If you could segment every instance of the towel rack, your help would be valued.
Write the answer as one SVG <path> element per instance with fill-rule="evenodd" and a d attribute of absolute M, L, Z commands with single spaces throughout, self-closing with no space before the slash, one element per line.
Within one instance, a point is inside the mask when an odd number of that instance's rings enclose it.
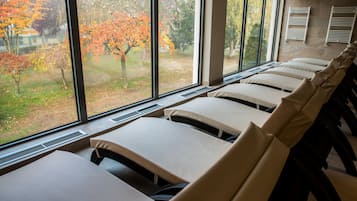
<path fill-rule="evenodd" d="M 292 40 L 296 40 L 306 42 L 307 31 L 311 9 L 311 7 L 289 7 L 288 18 L 285 37 L 285 41 Z"/>
<path fill-rule="evenodd" d="M 332 6 L 331 9 L 329 22 L 325 44 L 326 45 L 331 42 L 336 43 L 350 43 L 356 19 L 357 11 L 357 7 L 338 7 Z"/>

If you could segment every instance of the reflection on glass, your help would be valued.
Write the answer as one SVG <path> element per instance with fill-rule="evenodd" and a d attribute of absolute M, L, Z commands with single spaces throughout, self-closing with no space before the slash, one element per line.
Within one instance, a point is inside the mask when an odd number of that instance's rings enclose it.
<path fill-rule="evenodd" d="M 85 88 L 88 115 L 91 116 L 113 109 L 143 100 L 151 97 L 151 88 L 152 84 L 151 79 L 150 22 L 150 0 L 144 0 L 140 1 L 124 0 L 115 1 L 109 0 L 77 0 L 81 42 L 81 48 L 83 61 Z"/>
<path fill-rule="evenodd" d="M 257 62 L 259 43 L 260 27 L 262 12 L 262 3 L 263 1 L 252 0 L 248 0 L 247 20 L 246 22 L 245 43 L 243 61 L 243 65 L 242 69 L 245 70 L 249 68 L 257 65 L 258 61 Z"/>
<path fill-rule="evenodd" d="M 195 84 L 198 82 L 198 60 L 199 38 L 200 17 L 199 6 L 200 0 L 159 0 L 159 23 L 160 29 L 159 44 L 160 48 L 159 57 L 159 93 L 161 94 Z"/>
<path fill-rule="evenodd" d="M 64 1 L 49 0 L 45 1 L 40 0 L 24 1 L 9 0 L 0 2 L 0 76 L 0 145 L 9 142 L 73 122 L 78 120 L 75 99 L 72 76 L 72 71 L 68 44 L 66 12 Z"/>
<path fill-rule="evenodd" d="M 225 75 L 233 73 L 238 71 L 239 58 L 240 52 L 240 43 L 242 24 L 243 10 L 243 6 L 244 0 L 227 0 L 227 6 L 225 36 L 224 64 L 223 73 Z"/>

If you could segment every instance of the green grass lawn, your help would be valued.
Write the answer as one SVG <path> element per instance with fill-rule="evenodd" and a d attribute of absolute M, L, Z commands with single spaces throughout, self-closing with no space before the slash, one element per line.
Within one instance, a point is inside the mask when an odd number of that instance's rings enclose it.
<path fill-rule="evenodd" d="M 48 72 L 41 72 L 29 69 L 22 73 L 21 82 L 21 96 L 16 95 L 14 82 L 11 77 L 3 72 L 0 72 L 0 144 L 2 144 L 68 123 L 72 122 L 77 120 L 71 71 L 67 68 L 66 75 L 70 89 L 65 90 L 63 86 L 59 71 L 55 69 Z M 98 58 L 86 58 L 84 68 L 84 75 L 86 87 L 86 96 L 89 115 L 93 115 L 135 102 L 151 97 L 151 64 L 142 60 L 142 52 L 133 50 L 127 60 L 127 69 L 129 80 L 128 88 L 123 88 L 121 77 L 121 71 L 120 60 L 110 55 L 105 55 Z M 192 78 L 192 58 L 186 54 L 177 54 L 173 55 L 163 54 L 160 57 L 160 85 L 164 92 L 172 90 L 189 85 Z"/>

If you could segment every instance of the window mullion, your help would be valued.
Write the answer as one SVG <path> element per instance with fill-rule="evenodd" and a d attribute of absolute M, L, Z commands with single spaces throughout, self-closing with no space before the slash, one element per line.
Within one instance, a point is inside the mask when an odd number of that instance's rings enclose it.
<path fill-rule="evenodd" d="M 152 51 L 151 56 L 152 63 L 151 61 L 152 77 L 152 98 L 154 99 L 158 99 L 159 97 L 159 43 L 158 39 L 159 31 L 159 19 L 158 15 L 159 9 L 158 3 L 159 4 L 158 0 L 151 0 L 151 53 Z"/>
<path fill-rule="evenodd" d="M 266 4 L 266 0 L 263 0 L 262 11 L 260 27 L 259 40 L 258 50 L 257 59 L 257 64 L 259 64 L 262 62 L 260 61 L 261 59 L 262 48 L 263 42 L 264 27 L 265 21 L 265 12 Z"/>
<path fill-rule="evenodd" d="M 242 71 L 243 61 L 244 54 L 245 38 L 246 25 L 247 17 L 248 4 L 248 0 L 244 0 L 243 9 L 242 27 L 240 42 L 240 52 L 239 59 L 238 72 L 240 72 Z"/>
<path fill-rule="evenodd" d="M 274 32 L 273 43 L 272 47 L 271 58 L 270 60 L 273 60 L 274 58 L 276 46 L 277 35 L 278 29 L 279 18 L 281 13 L 280 12 L 280 5 L 281 1 L 279 0 L 275 0 L 277 1 L 276 4 L 275 18 L 274 27 Z"/>
<path fill-rule="evenodd" d="M 73 76 L 76 99 L 78 117 L 80 122 L 84 123 L 88 121 L 87 109 L 86 107 L 85 92 L 83 74 L 83 69 L 81 53 L 80 44 L 80 37 L 78 21 L 77 4 L 76 0 L 66 0 L 66 4 L 69 35 L 69 40 L 71 53 L 71 57 L 73 72 Z"/>

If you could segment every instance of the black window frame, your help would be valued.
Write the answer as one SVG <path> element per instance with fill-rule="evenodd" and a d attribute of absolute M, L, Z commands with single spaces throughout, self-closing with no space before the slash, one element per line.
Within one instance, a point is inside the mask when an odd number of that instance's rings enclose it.
<path fill-rule="evenodd" d="M 159 0 L 150 0 L 151 30 L 151 68 L 152 94 L 151 98 L 145 99 L 95 115 L 89 116 L 87 111 L 83 67 L 80 44 L 80 36 L 78 18 L 78 11 L 77 0 L 64 0 L 66 8 L 66 12 L 68 28 L 68 32 L 71 60 L 72 68 L 73 84 L 76 103 L 77 121 L 76 121 L 47 130 L 0 145 L 0 151 L 19 144 L 23 143 L 67 129 L 76 126 L 119 112 L 171 95 L 196 87 L 202 84 L 202 71 L 203 45 L 205 6 L 205 0 L 200 0 L 200 15 L 199 36 L 198 70 L 198 82 L 194 84 L 161 94 L 159 94 L 159 68 L 158 64 L 159 56 L 158 34 L 159 20 L 158 16 L 159 8 Z"/>

